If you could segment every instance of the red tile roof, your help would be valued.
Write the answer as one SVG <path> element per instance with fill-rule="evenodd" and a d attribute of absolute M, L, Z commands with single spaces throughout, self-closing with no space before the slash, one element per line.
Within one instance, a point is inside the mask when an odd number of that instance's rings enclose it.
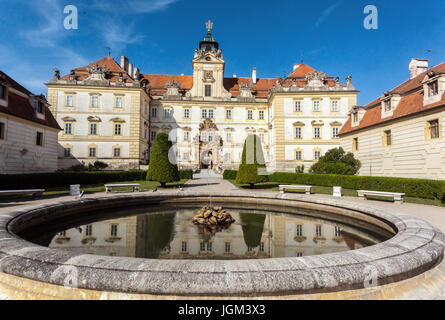
<path fill-rule="evenodd" d="M 416 77 L 405 82 L 389 92 L 402 95 L 402 98 L 399 102 L 392 116 L 384 118 L 381 117 L 382 111 L 380 97 L 365 106 L 366 111 L 359 125 L 352 127 L 350 118 L 348 120 L 340 131 L 340 135 L 355 131 L 397 119 L 408 115 L 413 114 L 445 105 L 445 93 L 442 97 L 440 101 L 435 103 L 424 106 L 424 95 L 422 82 L 428 72 L 433 71 L 441 73 L 441 72 L 445 72 L 445 62 L 421 74 Z"/>
<path fill-rule="evenodd" d="M 0 70 L 0 76 L 4 76 L 9 86 L 19 91 L 28 96 L 28 98 L 26 98 L 9 90 L 8 91 L 8 107 L 0 106 L 0 112 L 24 119 L 33 122 L 38 123 L 45 126 L 61 130 L 57 122 L 48 107 L 45 106 L 45 110 L 44 112 L 45 116 L 44 120 L 37 118 L 36 113 L 30 102 L 30 96 L 33 94 Z"/>
<path fill-rule="evenodd" d="M 122 68 L 120 66 L 112 57 L 108 56 L 93 62 L 86 66 L 81 67 L 74 69 L 75 74 L 77 80 L 85 80 L 89 75 L 87 68 L 97 65 L 100 67 L 106 67 L 109 73 L 108 79 L 112 82 L 116 82 L 119 76 L 119 73 L 122 73 L 125 82 L 129 83 L 135 80 Z M 69 79 L 69 75 L 65 75 L 62 79 L 67 81 Z"/>

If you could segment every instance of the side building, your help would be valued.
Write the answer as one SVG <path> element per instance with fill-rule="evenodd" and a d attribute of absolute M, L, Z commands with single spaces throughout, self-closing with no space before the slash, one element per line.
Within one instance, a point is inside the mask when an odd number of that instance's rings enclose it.
<path fill-rule="evenodd" d="M 49 105 L 44 95 L 35 95 L 22 86 L 0 70 L 0 174 L 19 174 L 30 173 L 53 172 L 57 170 L 57 149 L 58 145 L 57 140 L 58 134 L 61 129 L 57 123 L 50 110 Z"/>
<path fill-rule="evenodd" d="M 140 169 L 142 165 L 148 164 L 149 153 L 148 149 L 149 131 L 149 109 L 150 97 L 147 90 L 139 80 L 139 74 L 138 69 L 133 67 L 128 60 L 122 61 L 122 68 L 115 60 L 108 56 L 87 66 L 74 69 L 69 75 L 62 77 L 56 68 L 54 78 L 47 84 L 48 90 L 48 100 L 51 104 L 52 111 L 63 130 L 59 136 L 59 167 L 64 169 L 82 164 L 87 165 L 99 161 L 107 163 L 110 169 L 117 170 Z"/>
<path fill-rule="evenodd" d="M 445 179 L 445 146 L 443 125 L 445 121 L 445 62 L 428 70 L 428 60 L 413 59 L 410 64 L 411 78 L 394 89 L 386 92 L 382 96 L 363 107 L 357 105 L 352 109 L 349 119 L 340 132 L 341 145 L 346 151 L 353 152 L 362 163 L 362 167 L 359 174 L 363 176 L 380 176 L 435 179 Z"/>

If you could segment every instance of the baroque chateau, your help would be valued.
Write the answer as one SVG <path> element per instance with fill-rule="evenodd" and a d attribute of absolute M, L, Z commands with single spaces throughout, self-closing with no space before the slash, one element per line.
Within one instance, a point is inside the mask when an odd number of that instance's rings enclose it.
<path fill-rule="evenodd" d="M 157 133 L 164 132 L 169 134 L 174 144 L 173 151 L 180 169 L 211 168 L 218 172 L 227 169 L 236 169 L 241 160 L 244 141 L 249 134 L 256 134 L 261 140 L 267 166 L 273 171 L 294 171 L 297 166 L 305 165 L 306 170 L 327 151 L 340 145 L 339 132 L 347 120 L 349 112 L 357 103 L 357 92 L 348 76 L 345 84 L 304 64 L 295 65 L 286 78 L 259 78 L 254 67 L 250 78 L 226 77 L 223 52 L 211 31 L 213 24 L 209 21 L 207 25 L 207 34 L 194 52 L 192 61 L 193 75 L 156 75 L 142 72 L 123 55 L 119 63 L 108 56 L 86 66 L 73 69 L 69 75 L 62 76 L 56 68 L 54 77 L 48 84 L 48 100 L 52 112 L 63 129 L 59 136 L 59 168 L 68 168 L 81 163 L 92 163 L 98 160 L 105 162 L 113 169 L 138 169 L 149 163 L 150 149 Z"/>

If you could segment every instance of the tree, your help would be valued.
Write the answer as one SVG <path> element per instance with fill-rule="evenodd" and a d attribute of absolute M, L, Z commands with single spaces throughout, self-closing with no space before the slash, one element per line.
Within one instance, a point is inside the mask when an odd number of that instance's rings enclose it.
<path fill-rule="evenodd" d="M 172 146 L 172 142 L 169 139 L 167 134 L 163 133 L 160 133 L 156 135 L 151 154 L 150 161 L 149 169 L 147 175 L 147 180 L 160 182 L 162 187 L 166 187 L 166 183 L 180 181 L 180 177 L 178 168 L 176 164 L 172 164 L 169 159 L 169 152 Z"/>
<path fill-rule="evenodd" d="M 361 167 L 361 163 L 357 158 L 356 160 L 352 153 L 346 153 L 343 148 L 339 148 L 331 149 L 325 155 L 321 157 L 319 161 L 310 168 L 310 173 L 325 174 L 355 175 Z"/>
<path fill-rule="evenodd" d="M 239 167 L 239 170 L 236 178 L 236 182 L 240 184 L 249 184 L 252 189 L 256 183 L 268 182 L 268 177 L 265 173 L 266 169 L 263 151 L 259 137 L 255 135 L 249 135 L 244 143 L 244 147 L 242 157 L 242 161 Z M 259 169 L 264 169 L 264 174 L 259 173 Z"/>

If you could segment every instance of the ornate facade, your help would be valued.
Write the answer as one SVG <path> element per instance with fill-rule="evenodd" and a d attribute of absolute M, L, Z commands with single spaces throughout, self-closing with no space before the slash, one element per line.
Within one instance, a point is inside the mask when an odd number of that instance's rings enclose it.
<path fill-rule="evenodd" d="M 356 103 L 357 92 L 348 76 L 345 84 L 304 64 L 295 65 L 293 71 L 285 78 L 259 78 L 254 67 L 250 78 L 226 77 L 223 53 L 211 31 L 212 25 L 209 21 L 207 34 L 196 49 L 192 61 L 193 75 L 158 75 L 139 73 L 123 55 L 119 66 L 112 58 L 107 57 L 82 68 L 75 69 L 67 77 L 56 76 L 48 85 L 48 97 L 59 122 L 66 130 L 59 138 L 61 146 L 60 157 L 61 168 L 80 162 L 91 162 L 96 159 L 122 167 L 131 162 L 130 169 L 147 160 L 148 150 L 157 133 L 162 132 L 169 133 L 174 146 L 179 167 L 183 169 L 211 168 L 219 172 L 225 169 L 237 169 L 241 159 L 244 142 L 249 133 L 257 134 L 261 139 L 267 165 L 271 171 L 294 171 L 297 166 L 305 165 L 306 170 L 328 150 L 339 145 L 338 132 L 346 121 L 349 111 Z M 117 124 L 120 120 L 122 133 L 117 136 L 111 132 Z M 122 96 L 123 108 L 116 108 L 117 96 Z M 120 158 L 116 159 L 114 150 L 121 147 Z M 93 135 L 88 133 L 91 128 L 101 131 Z M 92 120 L 98 122 L 97 126 L 92 125 Z"/>

